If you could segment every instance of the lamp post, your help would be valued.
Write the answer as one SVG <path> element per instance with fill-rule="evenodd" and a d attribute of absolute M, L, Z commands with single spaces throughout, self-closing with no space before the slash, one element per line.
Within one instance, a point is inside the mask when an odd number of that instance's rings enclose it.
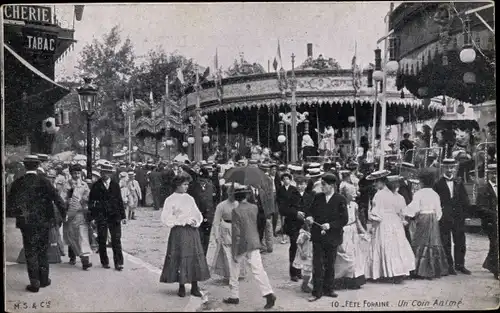
<path fill-rule="evenodd" d="M 280 121 L 279 124 L 279 135 L 277 139 L 280 144 L 284 144 L 285 143 L 287 138 L 286 137 L 284 134 L 285 121 Z M 288 161 L 288 155 L 287 155 L 285 160 Z"/>
<path fill-rule="evenodd" d="M 195 112 L 194 116 L 189 117 L 189 121 L 194 128 L 194 135 L 193 139 L 194 149 L 194 160 L 197 162 L 202 161 L 203 157 L 202 143 L 204 142 L 204 138 L 202 136 L 202 129 L 207 123 L 208 117 L 207 115 L 201 116 L 201 108 L 199 108 L 199 97 L 197 97 L 197 105 L 198 107 Z M 188 141 L 189 143 L 189 137 Z"/>
<path fill-rule="evenodd" d="M 122 111 L 126 117 L 128 122 L 128 162 L 131 163 L 132 143 L 132 132 L 131 130 L 132 116 L 134 112 L 135 107 L 133 98 L 129 101 L 124 101 L 121 106 Z"/>
<path fill-rule="evenodd" d="M 168 151 L 168 159 L 170 162 L 171 156 L 171 148 L 174 144 L 172 139 L 170 138 L 168 138 L 165 143 L 167 147 Z"/>
<path fill-rule="evenodd" d="M 290 135 L 291 143 L 291 162 L 296 162 L 298 159 L 297 131 L 297 110 L 296 95 L 297 81 L 294 68 L 295 56 L 293 53 L 291 57 L 292 61 L 292 71 L 291 78 L 287 79 L 286 76 L 286 71 L 281 67 L 280 72 L 278 84 L 279 88 L 282 93 L 283 97 L 286 97 L 286 93 L 289 88 L 291 92 L 291 121 L 290 119 L 291 131 Z"/>
<path fill-rule="evenodd" d="M 91 119 L 95 111 L 97 105 L 96 100 L 97 98 L 98 88 L 92 84 L 92 79 L 86 75 L 83 79 L 85 84 L 77 90 L 79 97 L 79 102 L 81 110 L 86 116 L 87 128 L 86 153 L 86 164 L 87 172 L 90 176 L 92 172 L 92 144 L 91 123 Z"/>
<path fill-rule="evenodd" d="M 201 127 L 202 127 L 200 99 L 200 92 L 201 88 L 199 80 L 199 69 L 196 64 L 196 84 L 195 82 L 196 98 L 195 119 L 191 122 L 194 126 L 194 140 L 195 138 L 194 147 L 194 162 L 199 162 L 203 159 L 202 148 L 202 132 Z"/>
<path fill-rule="evenodd" d="M 381 121 L 380 130 L 381 136 L 380 147 L 381 153 L 379 166 L 379 170 L 384 170 L 385 154 L 385 136 L 382 136 L 386 129 L 387 107 L 386 94 L 387 76 L 387 72 L 393 71 L 397 71 L 399 64 L 395 62 L 396 55 L 395 57 L 394 37 L 390 36 L 389 23 L 389 17 L 393 9 L 394 4 L 391 2 L 389 11 L 384 20 L 386 28 L 384 33 L 386 34 L 383 38 L 378 40 L 377 45 L 384 41 L 384 56 L 383 58 L 384 70 L 382 70 L 381 63 L 382 59 L 380 53 L 381 50 L 377 48 L 375 51 L 375 72 L 373 73 L 373 77 L 377 82 L 382 81 L 382 93 L 381 97 L 382 99 Z M 391 62 L 387 62 L 389 49 L 391 52 Z"/>

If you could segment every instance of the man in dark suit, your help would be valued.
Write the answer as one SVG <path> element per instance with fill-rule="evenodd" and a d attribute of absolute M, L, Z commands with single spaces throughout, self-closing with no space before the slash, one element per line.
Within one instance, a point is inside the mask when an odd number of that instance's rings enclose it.
<path fill-rule="evenodd" d="M 109 164 L 103 164 L 98 168 L 101 173 L 101 178 L 92 185 L 89 197 L 89 209 L 92 221 L 94 219 L 97 226 L 99 250 L 100 259 L 101 263 L 104 268 L 110 268 L 106 247 L 108 231 L 108 229 L 111 237 L 111 245 L 113 252 L 113 257 L 115 269 L 119 271 L 123 270 L 124 263 L 121 242 L 121 223 L 126 224 L 126 216 L 125 207 L 121 195 L 119 184 L 109 177 L 113 172 L 113 167 Z"/>
<path fill-rule="evenodd" d="M 439 222 L 442 241 L 448 260 L 449 270 L 451 275 L 456 275 L 456 271 L 459 271 L 470 276 L 471 273 L 465 266 L 466 241 L 465 232 L 465 215 L 466 211 L 469 207 L 469 202 L 468 195 L 463 182 L 460 178 L 456 178 L 456 172 L 457 162 L 453 159 L 446 159 L 442 161 L 442 167 L 444 171 L 443 177 L 440 178 L 435 185 L 434 189 L 440 197 L 441 204 L 443 211 L 443 216 Z M 451 248 L 451 235 L 453 235 L 454 251 L 454 257 L 452 257 Z"/>
<path fill-rule="evenodd" d="M 410 139 L 410 134 L 408 133 L 406 133 L 402 135 L 404 139 L 400 141 L 400 147 L 399 147 L 403 155 L 404 161 L 407 162 L 411 162 L 412 158 L 412 152 L 409 150 L 413 150 L 414 149 L 414 145 L 412 141 Z M 405 153 L 409 151 L 410 151 L 408 154 Z"/>
<path fill-rule="evenodd" d="M 199 228 L 200 233 L 200 237 L 205 254 L 207 253 L 211 229 L 215 212 L 215 205 L 213 199 L 215 190 L 208 173 L 208 169 L 202 168 L 200 171 L 199 175 L 196 175 L 196 180 L 193 181 L 191 185 L 192 187 L 190 195 L 194 198 L 197 205 L 203 217 L 203 220 Z"/>
<path fill-rule="evenodd" d="M 138 182 L 141 189 L 141 194 L 142 196 L 140 201 L 140 205 L 143 207 L 147 206 L 146 205 L 146 191 L 148 182 L 147 181 L 147 172 L 142 163 L 139 163 L 135 170 L 136 175 L 136 179 Z"/>
<path fill-rule="evenodd" d="M 25 289 L 31 292 L 38 292 L 40 287 L 46 287 L 50 285 L 49 272 L 48 252 L 49 244 L 49 230 L 51 226 L 55 222 L 56 216 L 53 205 L 55 204 L 63 220 L 66 215 L 66 207 L 63 200 L 59 195 L 55 187 L 45 178 L 37 174 L 37 168 L 40 162 L 37 156 L 25 156 L 24 163 L 26 170 L 26 174 L 13 182 L 7 198 L 7 210 L 11 211 L 10 216 L 16 217 L 16 227 L 21 230 L 30 284 Z"/>
<path fill-rule="evenodd" d="M 300 217 L 306 216 L 305 220 L 311 227 L 311 239 L 313 243 L 313 286 L 312 297 L 308 299 L 310 302 L 318 300 L 324 295 L 331 297 L 337 297 L 337 294 L 333 291 L 335 274 L 334 267 L 337 251 L 337 247 L 342 244 L 343 238 L 343 228 L 348 222 L 347 200 L 342 195 L 335 193 L 337 181 L 336 175 L 328 173 L 322 177 L 322 184 L 323 192 L 315 195 L 313 202 L 306 212 L 299 212 Z"/>
<path fill-rule="evenodd" d="M 160 166 L 159 165 L 156 169 L 152 170 L 150 174 L 149 175 L 149 181 L 150 183 L 153 200 L 153 204 L 154 210 L 158 210 L 162 208 L 163 204 L 161 201 L 161 194 L 163 182 L 163 179 Z"/>
<path fill-rule="evenodd" d="M 290 279 L 296 283 L 301 275 L 300 269 L 295 268 L 292 266 L 297 250 L 297 244 L 296 242 L 303 222 L 298 217 L 299 202 L 301 198 L 300 194 L 296 187 L 292 186 L 291 183 L 292 176 L 288 173 L 284 173 L 281 178 L 283 185 L 277 188 L 276 196 L 279 212 L 284 218 L 284 225 L 283 229 L 284 233 L 290 237 L 289 260 L 290 264 L 289 269 Z"/>
<path fill-rule="evenodd" d="M 476 206 L 481 210 L 482 216 L 482 226 L 489 239 L 489 249 L 488 254 L 483 264 L 483 268 L 488 270 L 494 274 L 495 279 L 498 279 L 499 263 L 498 246 L 499 248 L 498 233 L 498 208 L 496 164 L 490 164 L 487 169 L 487 179 L 478 189 Z"/>
<path fill-rule="evenodd" d="M 414 165 L 410 163 L 403 162 L 401 163 L 400 174 L 401 178 L 399 184 L 398 192 L 405 200 L 406 205 L 410 204 L 413 196 L 411 188 L 409 184 L 409 179 L 412 178 L 412 174 L 415 169 Z M 405 235 L 409 242 L 411 242 L 411 238 L 408 224 L 405 227 Z M 407 218 L 408 220 L 411 218 Z"/>

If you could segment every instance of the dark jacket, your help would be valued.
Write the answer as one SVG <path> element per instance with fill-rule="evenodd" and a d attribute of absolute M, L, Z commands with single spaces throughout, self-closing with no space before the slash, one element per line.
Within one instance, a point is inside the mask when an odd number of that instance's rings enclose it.
<path fill-rule="evenodd" d="M 147 179 L 147 172 L 144 168 L 140 167 L 137 167 L 135 170 L 136 175 L 136 179 L 138 182 L 141 188 L 141 189 L 146 188 L 148 182 Z"/>
<path fill-rule="evenodd" d="M 406 182 L 402 181 L 400 183 L 400 188 L 399 186 L 398 192 L 405 200 L 406 205 L 408 205 L 411 203 L 412 199 L 412 192 L 410 187 Z"/>
<path fill-rule="evenodd" d="M 329 223 L 330 227 L 323 236 L 321 233 L 321 227 L 315 224 L 312 225 L 311 230 L 311 240 L 316 243 L 327 244 L 337 246 L 343 243 L 343 228 L 348 222 L 347 200 L 342 195 L 335 193 L 331 198 L 327 204 L 326 197 L 324 193 L 315 194 L 312 204 L 306 212 L 306 217 L 311 216 L 315 222 L 320 224 Z"/>
<path fill-rule="evenodd" d="M 109 222 L 122 220 L 126 218 L 125 207 L 121 195 L 119 184 L 111 179 L 109 189 L 106 189 L 102 178 L 101 178 L 93 184 L 90 191 L 89 200 L 89 208 L 91 219 L 98 221 L 107 221 Z"/>
<path fill-rule="evenodd" d="M 208 227 L 212 225 L 213 220 L 215 212 L 215 205 L 213 199 L 215 190 L 213 185 L 210 179 L 202 178 L 198 178 L 197 180 L 192 182 L 192 186 L 190 195 L 194 198 L 197 205 L 199 209 L 203 216 L 204 220 L 201 226 Z"/>
<path fill-rule="evenodd" d="M 441 221 L 464 221 L 467 211 L 469 208 L 470 204 L 467 191 L 463 182 L 460 178 L 455 178 L 454 181 L 453 193 L 453 197 L 451 197 L 449 188 L 445 178 L 441 177 L 435 184 L 433 189 L 437 192 L 440 197 L 441 204 L 443 211 L 443 215 Z"/>
<path fill-rule="evenodd" d="M 149 175 L 150 185 L 152 190 L 154 190 L 158 192 L 161 190 L 163 181 L 162 180 L 162 174 L 161 172 L 157 170 L 153 170 Z"/>
<path fill-rule="evenodd" d="M 284 230 L 286 234 L 290 236 L 293 233 L 298 232 L 301 226 L 303 221 L 297 217 L 297 213 L 299 210 L 299 204 L 301 197 L 299 192 L 295 186 L 289 186 L 287 191 L 284 186 L 280 186 L 277 190 L 276 198 L 280 214 L 285 217 L 284 226 Z"/>
<path fill-rule="evenodd" d="M 490 226 L 496 226 L 498 222 L 498 200 L 494 190 L 490 183 L 486 182 L 478 186 L 477 193 L 477 197 L 476 204 L 480 214 L 482 221 L 483 227 Z"/>
<path fill-rule="evenodd" d="M 54 203 L 63 219 L 66 215 L 66 207 L 63 200 L 59 195 L 55 187 L 45 178 L 33 173 L 28 173 L 14 181 L 7 196 L 7 206 L 8 216 L 16 217 L 16 228 L 22 228 L 26 226 L 46 227 L 57 224 Z"/>
<path fill-rule="evenodd" d="M 254 204 L 246 202 L 242 202 L 232 211 L 232 254 L 236 256 L 255 250 L 260 249 L 261 245 L 257 226 L 258 212 L 258 207 Z"/>

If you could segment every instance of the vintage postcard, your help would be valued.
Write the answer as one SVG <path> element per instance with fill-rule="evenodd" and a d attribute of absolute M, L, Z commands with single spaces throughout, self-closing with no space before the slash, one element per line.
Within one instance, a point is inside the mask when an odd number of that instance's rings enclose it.
<path fill-rule="evenodd" d="M 4 303 L 6 312 L 293 311 L 344 311 L 497 310 L 500 302 L 497 189 L 495 8 L 493 1 L 455 2 L 271 2 L 2 4 L 2 192 L 4 219 Z"/>

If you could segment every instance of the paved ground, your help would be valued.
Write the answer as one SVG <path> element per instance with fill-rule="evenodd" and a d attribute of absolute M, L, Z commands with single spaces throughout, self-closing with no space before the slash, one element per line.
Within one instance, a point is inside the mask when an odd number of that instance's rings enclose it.
<path fill-rule="evenodd" d="M 52 312 L 52 311 L 193 311 L 203 309 L 211 309 L 221 311 L 260 311 L 265 303 L 251 276 L 241 283 L 241 294 L 240 305 L 232 306 L 221 303 L 222 298 L 228 296 L 227 283 L 220 279 L 212 279 L 201 284 L 208 297 L 208 305 L 203 305 L 200 299 L 192 297 L 180 298 L 176 296 L 176 284 L 158 284 L 160 270 L 163 264 L 166 249 L 165 234 L 165 227 L 159 223 L 160 212 L 142 208 L 137 214 L 138 220 L 132 221 L 124 227 L 122 244 L 126 253 L 125 268 L 123 272 L 102 269 L 98 266 L 86 272 L 66 264 L 56 264 L 51 267 L 51 276 L 54 284 L 36 294 L 25 293 L 24 288 L 28 281 L 24 265 L 9 265 L 6 270 L 7 294 L 7 310 L 11 312 L 23 311 L 24 304 L 31 306 L 36 302 L 38 311 Z M 322 310 L 401 310 L 440 309 L 451 310 L 492 309 L 498 306 L 500 295 L 500 282 L 494 280 L 492 275 L 480 267 L 487 252 L 487 238 L 478 234 L 467 234 L 467 266 L 472 272 L 471 276 L 460 275 L 447 277 L 432 281 L 409 280 L 400 285 L 376 283 L 368 283 L 359 291 L 338 291 L 339 297 L 335 299 L 323 298 L 313 304 L 306 301 L 307 295 L 300 292 L 299 283 L 294 283 L 288 280 L 287 250 L 289 246 L 276 243 L 274 253 L 263 255 L 263 261 L 278 299 L 274 311 L 287 310 L 293 311 Z M 8 262 L 15 262 L 21 244 L 19 231 L 14 229 L 12 221 L 8 219 L 6 233 L 6 257 Z M 93 263 L 99 265 L 98 255 L 93 255 Z M 50 308 L 40 308 L 41 304 L 45 304 L 50 301 Z M 19 308 L 14 309 L 15 304 L 21 302 Z"/>

